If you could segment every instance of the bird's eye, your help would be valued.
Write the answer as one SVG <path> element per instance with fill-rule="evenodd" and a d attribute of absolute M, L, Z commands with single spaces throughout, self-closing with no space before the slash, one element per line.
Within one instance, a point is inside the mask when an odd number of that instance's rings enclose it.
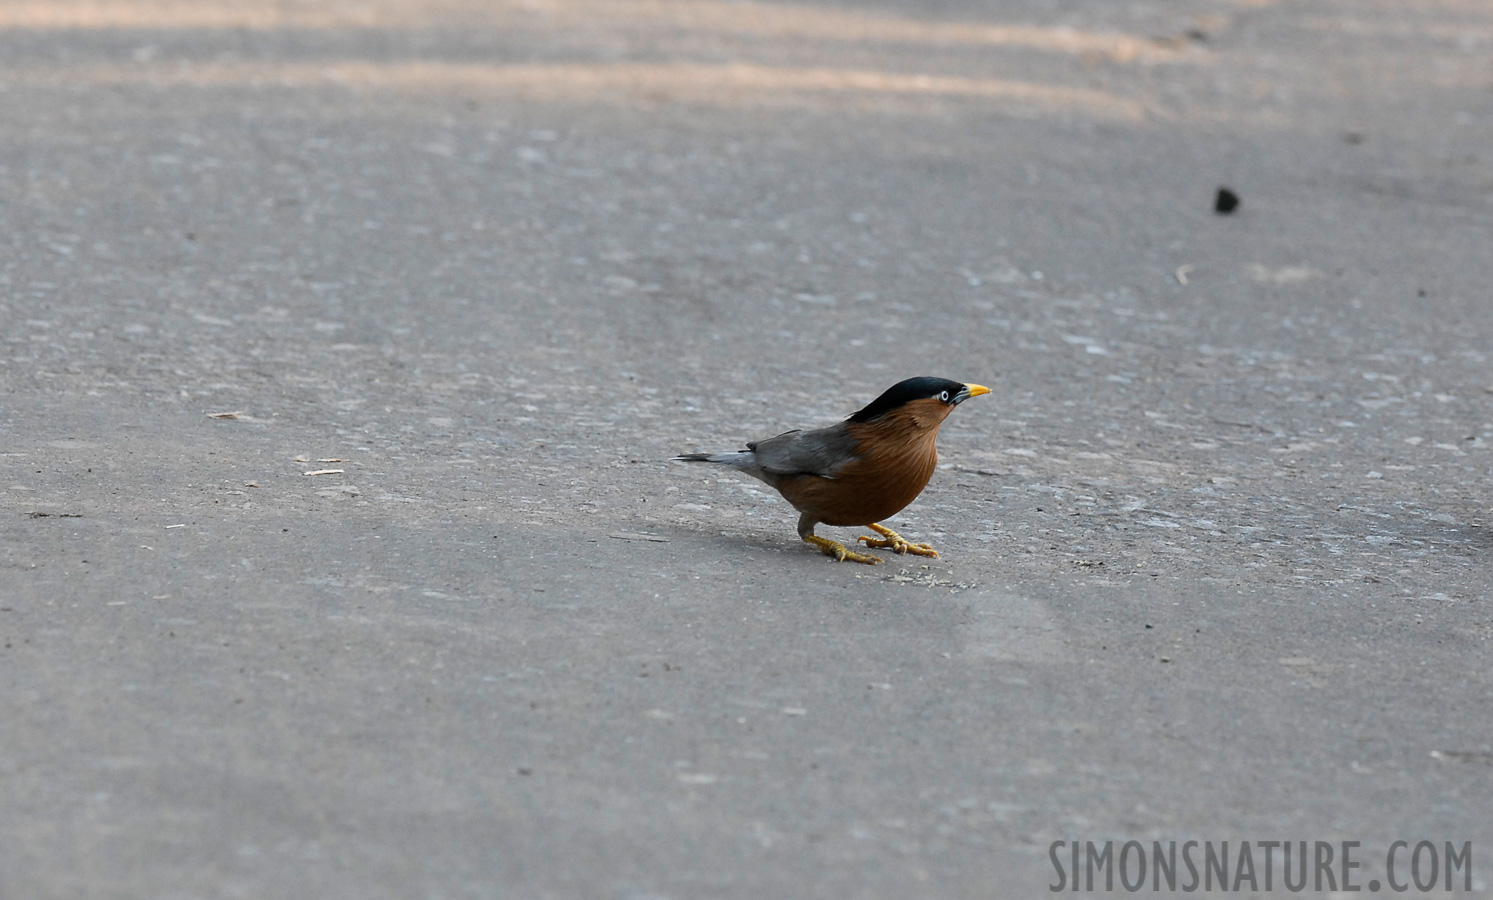
<path fill-rule="evenodd" d="M 940 393 L 939 398 L 942 402 L 948 403 L 950 397 L 949 391 L 945 390 Z"/>

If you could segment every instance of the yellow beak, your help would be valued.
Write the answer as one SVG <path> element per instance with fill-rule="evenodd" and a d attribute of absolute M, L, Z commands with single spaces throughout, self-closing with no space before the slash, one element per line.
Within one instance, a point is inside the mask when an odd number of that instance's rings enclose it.
<path fill-rule="evenodd" d="M 987 387 L 975 384 L 967 384 L 965 386 L 970 397 L 991 393 L 991 390 Z"/>

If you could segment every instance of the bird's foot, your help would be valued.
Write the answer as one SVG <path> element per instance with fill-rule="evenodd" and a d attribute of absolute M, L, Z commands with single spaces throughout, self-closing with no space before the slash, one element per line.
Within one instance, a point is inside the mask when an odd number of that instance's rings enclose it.
<path fill-rule="evenodd" d="M 911 554 L 928 557 L 939 558 L 938 552 L 928 543 L 912 543 L 907 541 L 894 531 L 876 523 L 872 523 L 868 527 L 884 537 L 879 539 L 868 536 L 861 536 L 856 539 L 865 543 L 868 548 L 889 549 L 900 554 Z"/>
<path fill-rule="evenodd" d="M 879 564 L 881 560 L 873 556 L 856 552 L 833 540 L 812 534 L 803 537 L 804 541 L 819 548 L 823 553 L 840 561 L 850 561 L 872 565 Z"/>

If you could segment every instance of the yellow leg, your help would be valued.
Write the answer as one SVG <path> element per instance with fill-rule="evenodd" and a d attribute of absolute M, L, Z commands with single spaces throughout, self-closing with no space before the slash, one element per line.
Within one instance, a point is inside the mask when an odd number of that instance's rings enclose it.
<path fill-rule="evenodd" d="M 884 539 L 878 539 L 867 536 L 861 536 L 856 539 L 865 543 L 868 548 L 890 549 L 899 554 L 910 553 L 915 555 L 938 558 L 938 553 L 929 543 L 911 543 L 907 541 L 894 531 L 879 524 L 871 523 L 868 527 L 882 535 Z"/>
<path fill-rule="evenodd" d="M 813 534 L 809 534 L 803 537 L 804 541 L 819 548 L 824 553 L 840 561 L 850 561 L 873 565 L 880 563 L 880 559 L 869 555 L 858 553 L 847 548 L 842 544 L 827 538 Z"/>

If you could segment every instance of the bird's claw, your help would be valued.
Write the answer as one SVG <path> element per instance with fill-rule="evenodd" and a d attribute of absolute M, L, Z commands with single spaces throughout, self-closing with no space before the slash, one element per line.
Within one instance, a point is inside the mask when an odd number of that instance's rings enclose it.
<path fill-rule="evenodd" d="M 881 560 L 876 557 L 856 552 L 835 541 L 816 535 L 810 535 L 802 538 L 807 542 L 819 548 L 824 554 L 832 557 L 839 561 L 851 561 L 871 565 L 879 564 Z"/>
<path fill-rule="evenodd" d="M 868 536 L 861 536 L 856 539 L 865 543 L 868 548 L 888 549 L 900 554 L 910 554 L 934 558 L 938 558 L 939 554 L 929 543 L 913 543 L 902 540 L 887 540 L 872 538 Z"/>
<path fill-rule="evenodd" d="M 938 559 L 939 553 L 928 543 L 916 543 L 908 542 L 893 530 L 873 523 L 869 527 L 883 536 L 882 538 L 875 538 L 868 536 L 858 536 L 857 541 L 864 542 L 868 548 L 889 549 L 899 554 L 910 554 Z"/>

